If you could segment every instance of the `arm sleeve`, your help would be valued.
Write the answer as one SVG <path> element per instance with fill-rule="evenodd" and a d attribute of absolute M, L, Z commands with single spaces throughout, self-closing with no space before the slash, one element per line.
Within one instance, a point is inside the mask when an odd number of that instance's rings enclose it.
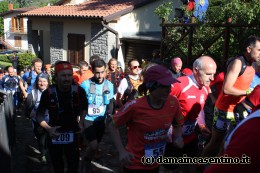
<path fill-rule="evenodd" d="M 177 97 L 177 99 L 180 95 L 182 90 L 180 84 L 178 83 L 176 83 L 172 85 L 171 90 L 170 96 L 171 95 L 173 95 Z"/>

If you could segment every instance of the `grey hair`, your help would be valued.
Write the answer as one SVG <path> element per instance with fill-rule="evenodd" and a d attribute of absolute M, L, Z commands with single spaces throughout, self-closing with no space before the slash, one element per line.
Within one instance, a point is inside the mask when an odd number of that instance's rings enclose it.
<path fill-rule="evenodd" d="M 203 62 L 202 64 L 202 59 L 201 58 L 197 58 L 194 62 L 193 64 L 193 68 L 196 68 L 200 70 L 201 68 L 202 70 Z"/>

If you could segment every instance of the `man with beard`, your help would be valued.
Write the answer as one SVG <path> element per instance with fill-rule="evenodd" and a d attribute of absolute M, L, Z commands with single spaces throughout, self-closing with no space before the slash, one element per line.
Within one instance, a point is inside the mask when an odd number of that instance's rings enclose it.
<path fill-rule="evenodd" d="M 88 105 L 88 109 L 84 121 L 82 119 L 83 126 L 85 130 L 84 133 L 88 144 L 88 148 L 86 150 L 87 162 L 87 166 L 90 166 L 91 161 L 93 158 L 98 148 L 98 146 L 104 134 L 105 130 L 105 120 L 108 115 L 112 114 L 113 110 L 113 103 L 112 99 L 114 95 L 113 84 L 105 78 L 105 74 L 106 64 L 103 60 L 99 58 L 92 62 L 91 64 L 94 75 L 92 78 L 85 81 L 80 85 L 85 91 L 87 95 Z"/>
<path fill-rule="evenodd" d="M 64 165 L 63 156 L 65 155 L 67 163 L 68 169 L 67 173 L 74 173 L 78 171 L 78 161 L 79 157 L 76 143 L 75 134 L 79 129 L 79 119 L 84 120 L 86 113 L 87 105 L 86 94 L 84 90 L 77 85 L 72 84 L 73 79 L 72 72 L 73 74 L 72 66 L 69 62 L 65 61 L 60 61 L 55 64 L 55 78 L 56 84 L 51 86 L 43 92 L 41 98 L 39 106 L 37 110 L 36 115 L 37 120 L 42 127 L 45 128 L 49 135 L 48 142 L 48 146 L 52 163 L 54 169 L 54 173 L 60 173 L 64 172 Z M 45 112 L 49 110 L 49 123 L 46 122 L 45 117 Z"/>
<path fill-rule="evenodd" d="M 23 75 L 22 79 L 26 82 L 28 86 L 27 91 L 23 84 L 22 80 L 21 79 L 19 83 L 19 84 L 22 92 L 25 98 L 26 98 L 29 93 L 31 93 L 32 90 L 36 79 L 37 75 L 41 73 L 42 71 L 41 72 L 43 62 L 42 61 L 40 58 L 36 58 L 32 60 L 32 65 L 34 70 L 29 71 L 31 72 L 27 72 Z"/>

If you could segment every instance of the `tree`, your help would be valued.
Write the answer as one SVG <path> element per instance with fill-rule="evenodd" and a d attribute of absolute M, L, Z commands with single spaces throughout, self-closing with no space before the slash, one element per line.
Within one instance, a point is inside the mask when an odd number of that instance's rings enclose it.
<path fill-rule="evenodd" d="M 230 36 L 229 49 L 229 57 L 235 56 L 240 53 L 242 44 L 244 39 L 250 35 L 259 35 L 260 11 L 260 5 L 259 0 L 231 0 L 227 1 L 223 0 L 211 0 L 207 11 L 206 16 L 203 21 L 197 20 L 195 21 L 199 24 L 196 28 L 193 34 L 192 58 L 198 58 L 193 56 L 197 56 L 204 46 L 207 44 L 223 31 L 223 27 L 208 27 L 212 24 L 221 24 L 226 23 L 228 18 L 232 18 L 232 23 L 243 24 L 254 24 L 259 26 L 256 27 L 233 28 Z M 225 38 L 221 37 L 204 53 L 213 56 L 218 63 L 218 64 L 222 64 L 224 55 L 223 56 L 223 51 L 224 39 Z M 167 3 L 165 3 L 158 7 L 155 12 L 161 19 L 166 21 L 169 23 L 179 23 L 179 19 L 175 18 L 171 19 L 168 19 L 169 13 L 168 15 L 167 11 L 173 8 L 171 4 L 167 6 Z M 174 27 L 172 28 L 168 28 L 167 37 L 165 40 L 162 40 L 165 44 L 170 46 L 173 44 L 170 40 L 178 40 L 183 34 L 183 28 L 179 27 Z M 181 45 L 181 50 L 187 54 L 188 37 L 185 37 Z M 177 53 L 174 49 L 166 59 L 175 56 L 181 56 Z M 189 17 L 193 14 L 190 12 L 185 10 L 185 6 L 183 6 L 184 15 Z"/>

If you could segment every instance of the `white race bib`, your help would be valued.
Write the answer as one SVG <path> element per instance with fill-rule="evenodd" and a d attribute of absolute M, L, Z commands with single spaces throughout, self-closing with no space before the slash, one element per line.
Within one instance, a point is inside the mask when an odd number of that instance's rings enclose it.
<path fill-rule="evenodd" d="M 72 132 L 63 132 L 65 133 L 61 133 L 58 137 L 52 139 L 52 144 L 68 144 L 73 143 L 74 139 L 74 133 Z"/>
<path fill-rule="evenodd" d="M 156 158 L 161 155 L 162 157 L 164 154 L 166 144 L 165 140 L 164 142 L 162 142 L 150 144 L 145 145 L 145 157 L 147 158 L 152 156 Z"/>
<path fill-rule="evenodd" d="M 102 114 L 104 111 L 104 106 L 97 106 L 92 104 L 88 106 L 88 115 L 91 116 L 95 116 L 102 115 Z"/>
<path fill-rule="evenodd" d="M 194 132 L 196 121 L 189 121 L 185 122 L 182 128 L 182 134 L 185 136 L 190 135 Z"/>
<path fill-rule="evenodd" d="M 230 121 L 228 120 L 218 118 L 216 123 L 216 127 L 222 130 L 224 130 L 228 129 L 230 125 Z"/>

